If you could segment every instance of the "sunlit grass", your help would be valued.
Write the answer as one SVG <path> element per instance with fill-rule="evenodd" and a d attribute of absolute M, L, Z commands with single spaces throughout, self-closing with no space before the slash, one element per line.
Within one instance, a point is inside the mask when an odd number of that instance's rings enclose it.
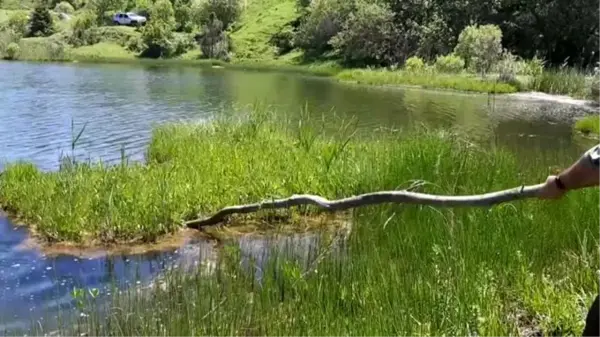
<path fill-rule="evenodd" d="M 600 115 L 591 115 L 578 120 L 575 123 L 574 128 L 579 131 L 586 134 L 593 134 L 597 137 L 600 137 Z"/>
<path fill-rule="evenodd" d="M 295 260 L 284 254 L 266 251 L 267 263 L 241 256 L 234 244 L 226 245 L 212 273 L 203 268 L 191 273 L 168 272 L 158 289 L 134 290 L 115 297 L 108 312 L 102 312 L 91 303 L 84 307 L 85 313 L 96 312 L 75 334 L 104 335 L 417 335 L 423 336 L 460 335 L 500 336 L 509 335 L 560 335 L 581 333 L 585 313 L 597 291 L 599 196 L 596 189 L 573 192 L 561 201 L 526 200 L 485 208 L 436 208 L 412 205 L 368 207 L 356 209 L 352 216 L 352 232 L 341 247 L 309 252 L 309 261 Z M 450 194 L 480 193 L 522 184 L 536 183 L 545 178 L 548 169 L 532 161 L 530 170 L 521 170 L 515 157 L 500 149 L 477 149 L 452 136 L 438 133 L 408 133 L 402 137 L 388 134 L 351 142 L 327 172 L 322 161 L 326 153 L 323 140 L 310 141 L 312 127 L 301 132 L 294 142 L 271 124 L 254 118 L 233 128 L 230 123 L 211 127 L 175 126 L 162 130 L 153 143 L 151 157 L 178 172 L 177 166 L 193 165 L 199 173 L 186 173 L 191 195 L 212 204 L 241 202 L 269 194 L 277 195 L 293 192 L 319 192 L 327 196 L 345 195 L 367 190 L 396 188 L 413 179 L 422 179 L 428 182 L 421 190 L 433 193 Z M 219 181 L 208 172 L 220 166 Z M 217 129 L 223 140 L 207 139 Z M 231 150 L 217 158 L 212 151 Z M 221 145 L 232 140 L 238 145 L 234 148 Z M 278 148 L 273 152 L 262 149 L 269 146 Z M 208 187 L 214 194 L 203 194 Z M 107 320 L 92 318 L 106 315 Z M 247 137 L 259 146 L 246 142 Z M 255 281 L 260 270 L 260 282 Z"/>
<path fill-rule="evenodd" d="M 502 83 L 491 80 L 486 80 L 470 75 L 444 74 L 432 72 L 425 72 L 413 73 L 406 71 L 399 70 L 393 71 L 388 70 L 355 69 L 345 70 L 335 76 L 342 81 L 349 81 L 363 84 L 380 85 L 413 85 L 428 88 L 450 89 L 464 91 L 490 93 L 511 93 L 519 91 L 516 87 L 510 84 Z"/>
<path fill-rule="evenodd" d="M 298 193 L 312 193 L 334 198 L 381 189 L 393 189 L 408 183 L 409 179 L 437 179 L 429 176 L 423 171 L 400 177 L 387 171 L 395 165 L 408 165 L 415 160 L 418 164 L 428 152 L 436 153 L 435 158 L 445 151 L 451 157 L 462 158 L 463 153 L 456 150 L 448 135 L 443 137 L 433 134 L 416 132 L 412 138 L 392 134 L 378 134 L 368 139 L 352 139 L 348 124 L 341 123 L 341 138 L 329 138 L 322 133 L 318 122 L 303 124 L 298 128 L 275 119 L 271 113 L 258 107 L 247 120 L 225 119 L 197 125 L 166 125 L 155 129 L 147 152 L 148 162 L 108 166 L 101 163 L 67 165 L 57 172 L 41 172 L 31 164 L 15 163 L 8 165 L 0 180 L 0 204 L 20 218 L 25 223 L 31 225 L 42 238 L 52 241 L 98 241 L 108 243 L 116 241 L 152 241 L 164 234 L 176 231 L 184 220 L 211 213 L 221 207 L 233 204 L 253 202 L 272 197 L 283 197 Z"/>
<path fill-rule="evenodd" d="M 540 75 L 535 77 L 529 82 L 529 90 L 539 91 L 552 94 L 568 95 L 575 98 L 581 98 L 588 99 L 592 98 L 592 75 L 580 70 L 571 68 L 563 68 L 559 69 L 547 69 Z"/>

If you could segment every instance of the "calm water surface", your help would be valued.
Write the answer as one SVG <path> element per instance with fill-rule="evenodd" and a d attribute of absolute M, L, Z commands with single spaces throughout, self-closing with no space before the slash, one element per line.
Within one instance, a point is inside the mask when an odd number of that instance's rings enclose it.
<path fill-rule="evenodd" d="M 151 67 L 147 66 L 38 64 L 0 62 L 0 171 L 7 162 L 28 160 L 45 170 L 57 169 L 61 153 L 69 154 L 73 120 L 77 132 L 86 122 L 87 126 L 76 148 L 77 158 L 110 161 L 120 160 L 122 147 L 130 159 L 141 160 L 153 125 L 172 121 L 209 119 L 232 106 L 244 106 L 259 102 L 270 105 L 282 113 L 297 115 L 305 105 L 319 118 L 325 112 L 325 122 L 334 128 L 338 117 L 357 117 L 362 131 L 367 131 L 381 127 L 400 127 L 420 124 L 466 131 L 484 145 L 498 144 L 507 147 L 524 158 L 544 160 L 544 154 L 570 150 L 574 157 L 587 145 L 573 135 L 569 119 L 591 113 L 578 106 L 531 100 L 523 101 L 507 98 L 411 89 L 387 89 L 339 84 L 329 80 L 287 74 L 216 69 Z M 33 321 L 43 322 L 50 330 L 55 324 L 58 308 L 68 312 L 73 300 L 70 293 L 74 286 L 102 288 L 102 297 L 108 299 L 112 294 L 106 289 L 114 281 L 122 288 L 135 284 L 146 284 L 166 269 L 184 266 L 191 267 L 214 256 L 215 250 L 209 242 L 193 242 L 173 252 L 157 253 L 137 257 L 119 256 L 108 258 L 79 258 L 72 256 L 46 257 L 35 249 L 20 248 L 27 233 L 22 229 L 17 229 L 5 218 L 0 215 L 0 330 L 8 333 L 29 327 Z M 305 235 L 285 239 L 301 256 L 318 243 L 318 235 Z M 266 241 L 244 238 L 240 243 L 243 254 L 257 257 L 264 256 Z"/>

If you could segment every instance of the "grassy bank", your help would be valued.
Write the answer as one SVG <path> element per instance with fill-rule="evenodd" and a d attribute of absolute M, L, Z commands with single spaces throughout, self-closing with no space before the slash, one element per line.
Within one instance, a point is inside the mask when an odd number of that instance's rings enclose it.
<path fill-rule="evenodd" d="M 72 48 L 54 42 L 48 38 L 27 38 L 20 41 L 20 53 L 18 59 L 26 61 L 46 61 L 96 63 L 118 63 L 147 64 L 171 66 L 219 66 L 236 69 L 277 71 L 328 77 L 344 82 L 374 85 L 395 86 L 416 86 L 425 88 L 501 94 L 523 91 L 538 91 L 553 94 L 567 95 L 578 99 L 595 99 L 591 90 L 592 76 L 572 69 L 548 70 L 537 76 L 522 77 L 517 83 L 504 83 L 497 80 L 498 75 L 491 74 L 485 79 L 469 73 L 449 74 L 432 71 L 413 72 L 402 70 L 370 69 L 347 69 L 335 62 L 301 63 L 292 59 L 261 59 L 241 58 L 228 62 L 200 58 L 200 53 L 192 51 L 175 58 L 167 59 L 153 59 L 141 58 L 114 42 L 102 42 L 94 45 Z"/>
<path fill-rule="evenodd" d="M 271 255 L 271 264 L 264 267 L 260 285 L 253 279 L 255 268 L 243 271 L 238 250 L 225 249 L 214 275 L 167 273 L 164 289 L 131 292 L 115 297 L 107 320 L 98 320 L 98 310 L 91 302 L 83 310 L 92 316 L 81 319 L 82 331 L 90 335 L 452 335 L 580 335 L 586 310 L 597 290 L 598 243 L 598 190 L 575 191 L 562 200 L 553 202 L 520 201 L 489 208 L 436 208 L 416 206 L 382 206 L 357 209 L 352 218 L 352 231 L 340 255 L 326 252 L 308 269 L 281 255 Z M 157 232 L 158 227 L 185 214 L 210 211 L 223 205 L 294 193 L 318 193 L 332 198 L 370 190 L 399 188 L 418 178 L 427 181 L 422 191 L 449 194 L 477 193 L 540 181 L 550 172 L 533 161 L 530 170 L 522 171 L 516 158 L 501 149 L 481 150 L 445 133 L 381 134 L 371 138 L 353 140 L 339 153 L 339 141 L 311 140 L 316 126 L 282 132 L 284 125 L 256 116 L 242 123 L 223 122 L 208 126 L 172 126 L 156 130 L 149 154 L 153 165 L 129 169 L 78 168 L 76 173 L 64 172 L 44 177 L 23 166 L 10 168 L 2 183 L 20 185 L 21 197 L 10 199 L 45 217 L 41 225 L 58 218 L 58 210 L 66 214 L 67 205 L 74 205 L 73 219 L 85 219 L 87 223 L 74 222 L 81 230 L 103 221 L 107 229 L 125 228 L 131 234 L 142 231 Z M 579 154 L 557 155 L 556 162 L 565 165 Z M 60 176 L 73 183 L 56 188 Z M 16 187 L 1 188 L 13 195 Z"/>
<path fill-rule="evenodd" d="M 585 117 L 577 121 L 574 126 L 575 129 L 585 134 L 592 134 L 597 137 L 600 137 L 600 116 L 596 115 Z"/>

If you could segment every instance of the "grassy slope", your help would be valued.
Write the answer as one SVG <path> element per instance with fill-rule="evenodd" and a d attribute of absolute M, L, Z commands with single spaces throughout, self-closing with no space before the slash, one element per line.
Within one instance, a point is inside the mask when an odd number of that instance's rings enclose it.
<path fill-rule="evenodd" d="M 246 8 L 239 23 L 239 29 L 232 33 L 231 35 L 235 48 L 235 58 L 238 60 L 246 60 L 269 61 L 276 59 L 275 48 L 268 43 L 271 36 L 277 32 L 288 23 L 294 20 L 297 16 L 295 8 L 295 0 L 248 0 Z"/>

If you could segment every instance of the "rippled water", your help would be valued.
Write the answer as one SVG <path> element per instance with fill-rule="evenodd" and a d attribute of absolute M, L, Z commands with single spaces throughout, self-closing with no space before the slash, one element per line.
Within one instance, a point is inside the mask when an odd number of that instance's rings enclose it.
<path fill-rule="evenodd" d="M 574 117 L 591 113 L 582 107 L 532 99 L 526 100 L 425 90 L 379 88 L 344 85 L 325 79 L 275 73 L 234 71 L 222 69 L 176 68 L 112 65 L 36 64 L 0 62 L 0 171 L 6 161 L 28 160 L 46 170 L 57 169 L 60 153 L 69 153 L 73 120 L 77 132 L 85 122 L 87 126 L 76 149 L 77 158 L 110 161 L 119 160 L 121 147 L 132 160 L 142 159 L 152 126 L 158 123 L 181 120 L 202 120 L 219 113 L 229 106 L 264 102 L 286 113 L 296 114 L 306 105 L 313 114 L 327 113 L 326 123 L 336 123 L 332 115 L 358 117 L 361 129 L 422 124 L 431 126 L 465 130 L 482 141 L 506 146 L 525 158 L 541 151 L 556 151 L 560 148 L 578 152 L 583 148 L 573 135 L 569 121 Z M 94 287 L 105 290 L 115 279 L 123 288 L 135 282 L 147 283 L 166 268 L 182 265 L 191 266 L 214 255 L 215 251 L 210 243 L 195 241 L 173 252 L 157 253 L 137 257 L 115 256 L 108 258 L 79 258 L 72 256 L 46 257 L 37 250 L 21 247 L 27 233 L 21 228 L 16 229 L 7 219 L 0 216 L 0 332 L 30 327 L 32 320 L 48 321 L 46 328 L 51 329 L 59 308 L 67 310 L 73 302 L 70 293 L 74 286 Z M 287 239 L 299 255 L 305 257 L 318 242 L 318 235 L 305 235 Z M 243 254 L 264 258 L 266 241 L 253 238 L 244 238 L 239 242 Z M 111 297 L 106 290 L 101 296 Z"/>

